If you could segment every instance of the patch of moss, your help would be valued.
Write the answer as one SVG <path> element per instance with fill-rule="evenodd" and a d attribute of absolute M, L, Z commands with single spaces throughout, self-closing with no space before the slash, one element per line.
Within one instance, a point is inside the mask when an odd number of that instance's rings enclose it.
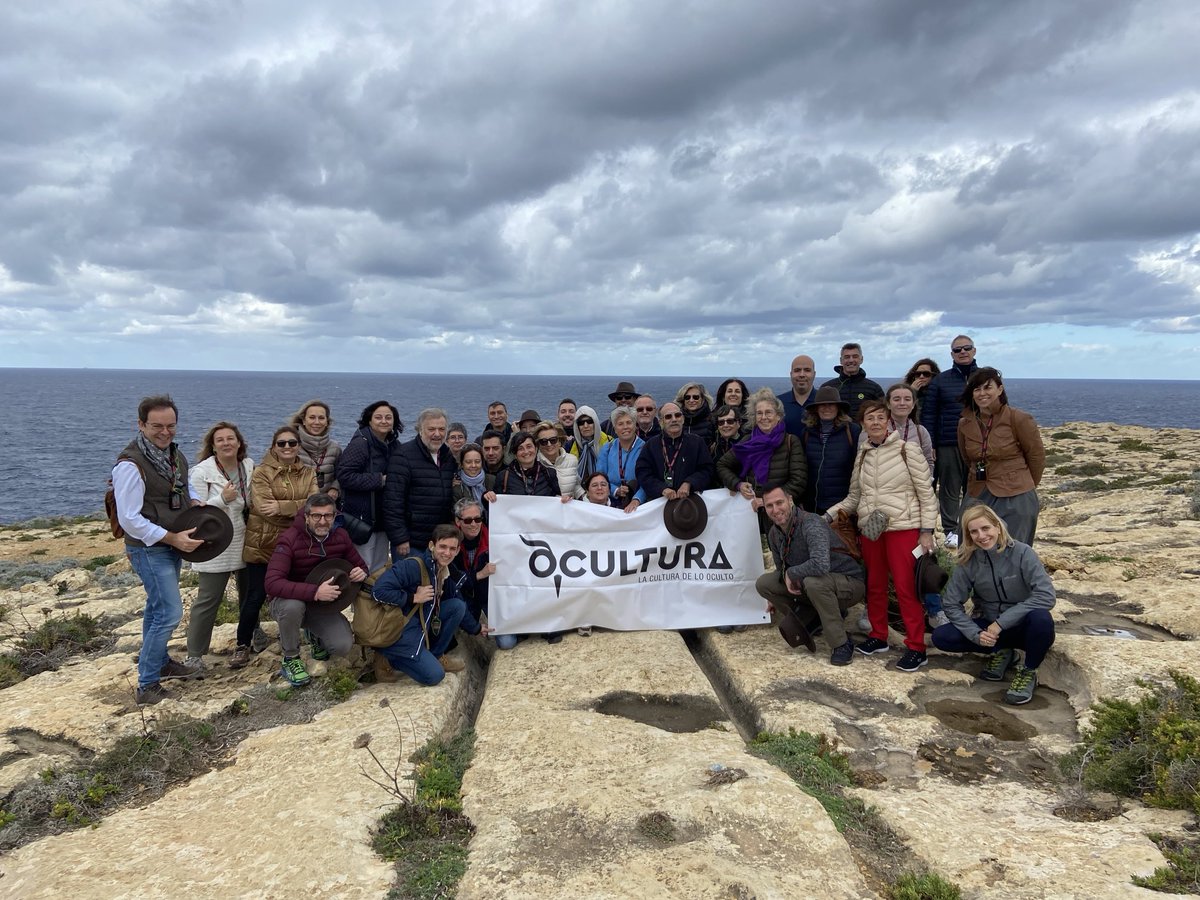
<path fill-rule="evenodd" d="M 659 811 L 654 811 L 638 818 L 636 825 L 637 831 L 644 836 L 660 843 L 667 844 L 675 843 L 678 837 L 678 831 L 673 820 L 669 814 Z"/>
<path fill-rule="evenodd" d="M 1068 430 L 1063 430 L 1051 434 L 1050 437 L 1055 440 L 1070 440 L 1079 439 L 1078 433 Z"/>
<path fill-rule="evenodd" d="M 1154 447 L 1148 443 L 1140 439 L 1134 438 L 1126 438 L 1118 442 L 1117 446 L 1117 450 L 1123 451 L 1146 452 L 1153 451 Z"/>

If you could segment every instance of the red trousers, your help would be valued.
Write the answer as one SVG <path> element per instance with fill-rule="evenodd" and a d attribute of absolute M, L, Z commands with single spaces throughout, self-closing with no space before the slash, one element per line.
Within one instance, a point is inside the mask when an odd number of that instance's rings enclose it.
<path fill-rule="evenodd" d="M 861 543 L 863 559 L 866 568 L 867 600 L 867 612 L 871 625 L 871 637 L 886 641 L 888 637 L 888 578 L 890 573 L 898 601 L 901 615 L 906 629 L 905 645 L 908 649 L 925 652 L 925 610 L 917 594 L 914 573 L 915 562 L 912 552 L 919 542 L 919 529 L 884 532 L 876 542 L 863 535 Z"/>

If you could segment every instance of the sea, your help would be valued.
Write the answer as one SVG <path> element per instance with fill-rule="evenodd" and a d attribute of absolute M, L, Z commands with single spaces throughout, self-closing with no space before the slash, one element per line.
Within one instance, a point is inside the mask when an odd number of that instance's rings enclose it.
<path fill-rule="evenodd" d="M 189 460 L 194 460 L 204 432 L 217 420 L 233 421 L 241 429 L 256 460 L 262 457 L 273 430 L 310 399 L 320 398 L 332 408 L 334 438 L 345 446 L 362 409 L 376 400 L 387 400 L 397 407 L 406 426 L 402 440 L 413 439 L 417 414 L 427 406 L 443 407 L 452 422 L 463 422 L 472 440 L 484 430 L 488 403 L 503 400 L 514 423 L 527 408 L 553 419 L 560 400 L 568 397 L 605 415 L 613 406 L 606 396 L 625 375 L 561 375 L 553 376 L 314 373 L 0 368 L 0 524 L 40 517 L 90 514 L 100 510 L 114 458 L 136 433 L 137 403 L 145 395 L 170 393 L 180 410 L 177 440 Z M 1044 427 L 1079 421 L 1200 429 L 1200 381 L 1009 379 L 1005 383 L 1011 405 L 1026 410 Z M 651 394 L 660 404 L 673 397 L 682 384 L 695 379 L 714 393 L 721 380 L 674 375 L 632 378 L 639 391 Z M 787 376 L 745 379 L 751 390 L 766 386 L 779 393 L 790 387 Z M 901 379 L 875 376 L 870 377 L 885 387 Z"/>

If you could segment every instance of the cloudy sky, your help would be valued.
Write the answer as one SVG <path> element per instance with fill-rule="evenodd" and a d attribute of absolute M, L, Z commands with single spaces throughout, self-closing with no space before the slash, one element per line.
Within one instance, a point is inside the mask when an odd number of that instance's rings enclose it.
<path fill-rule="evenodd" d="M 1193 0 L 1058 0 L 611 2 L 310 2 L 306 0 L 5 0 L 0 14 L 0 365 L 434 372 L 784 375 L 794 353 L 809 352 L 828 375 L 844 339 L 864 343 L 867 372 L 898 374 L 927 352 L 945 363 L 950 337 L 965 331 L 978 341 L 981 359 L 1016 377 L 1200 377 L 1200 20 Z"/>

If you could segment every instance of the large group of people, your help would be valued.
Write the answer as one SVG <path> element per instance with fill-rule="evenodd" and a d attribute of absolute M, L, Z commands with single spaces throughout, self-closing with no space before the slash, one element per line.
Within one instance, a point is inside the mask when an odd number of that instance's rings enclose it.
<path fill-rule="evenodd" d="M 513 426 L 504 401 L 486 404 L 487 424 L 474 439 L 439 407 L 421 410 L 409 441 L 395 405 L 383 399 L 364 407 L 344 448 L 333 439 L 330 405 L 313 399 L 285 419 L 256 463 L 237 425 L 223 420 L 208 429 L 191 470 L 174 440 L 178 411 L 170 396 L 148 397 L 139 405 L 138 435 L 121 453 L 113 471 L 115 506 L 130 560 L 147 591 L 137 702 L 154 703 L 169 695 L 161 681 L 203 677 L 215 617 L 232 575 L 240 608 L 231 668 L 245 667 L 271 643 L 259 624 L 264 605 L 278 624 L 283 678 L 299 686 L 311 678 L 300 655 L 305 642 L 314 661 L 345 653 L 371 635 L 376 679 L 391 682 L 400 672 L 429 685 L 463 665 L 448 654 L 456 631 L 487 634 L 488 580 L 500 563 L 490 553 L 486 519 L 498 495 L 536 496 L 611 506 L 630 513 L 660 496 L 670 501 L 720 485 L 752 504 L 776 567 L 757 582 L 758 591 L 810 650 L 823 632 L 835 666 L 889 651 L 889 583 L 894 589 L 905 649 L 894 667 L 912 673 L 927 664 L 927 613 L 934 646 L 946 651 L 986 653 L 983 679 L 998 680 L 1017 665 L 1007 701 L 1027 703 L 1037 683 L 1037 667 L 1053 640 L 1053 589 L 1033 549 L 1045 453 L 1032 416 L 1009 405 L 1000 371 L 975 365 L 975 342 L 959 334 L 944 371 L 929 357 L 916 361 L 902 381 L 885 389 L 866 376 L 860 344 L 844 344 L 834 378 L 817 387 L 813 357 L 799 354 L 790 363 L 791 389 L 779 394 L 730 377 L 713 393 L 693 380 L 662 405 L 624 380 L 609 394 L 609 412 L 564 397 L 551 419 L 527 408 Z M 170 659 L 166 643 L 182 616 L 178 577 L 185 558 L 200 576 L 188 626 L 186 659 Z M 959 561 L 944 591 L 920 577 L 920 557 L 933 557 L 938 524 Z M 193 522 L 199 516 L 221 524 L 224 543 L 208 553 Z M 849 607 L 865 601 L 865 638 L 855 645 L 843 620 Z M 360 596 L 376 604 L 370 629 L 357 627 Z M 497 635 L 497 646 L 511 650 L 519 636 Z M 355 602 L 355 630 L 341 612 Z"/>

